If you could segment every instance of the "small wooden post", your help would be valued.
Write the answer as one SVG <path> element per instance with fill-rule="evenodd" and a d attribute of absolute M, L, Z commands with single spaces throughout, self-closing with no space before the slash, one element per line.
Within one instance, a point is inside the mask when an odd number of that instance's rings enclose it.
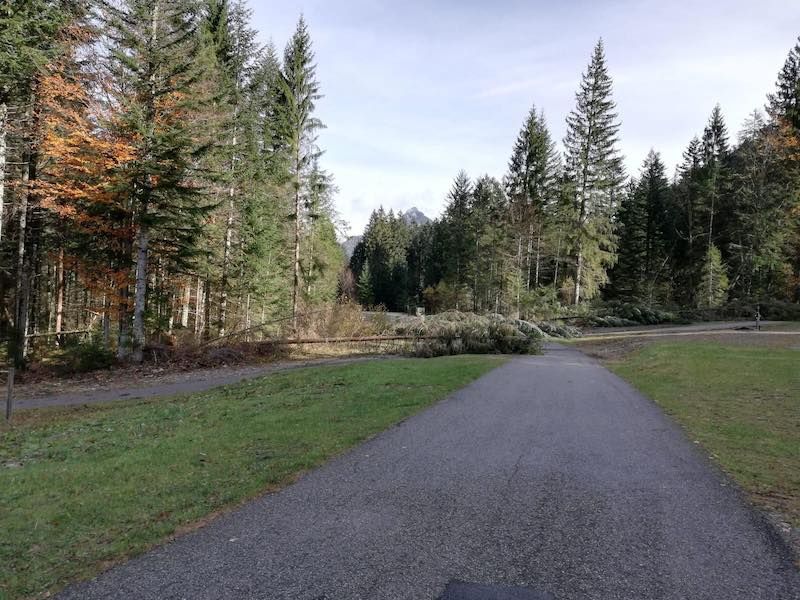
<path fill-rule="evenodd" d="M 7 373 L 7 389 L 6 408 L 5 415 L 6 421 L 10 422 L 12 417 L 13 405 L 13 394 L 14 382 L 15 368 L 14 366 L 10 366 Z"/>

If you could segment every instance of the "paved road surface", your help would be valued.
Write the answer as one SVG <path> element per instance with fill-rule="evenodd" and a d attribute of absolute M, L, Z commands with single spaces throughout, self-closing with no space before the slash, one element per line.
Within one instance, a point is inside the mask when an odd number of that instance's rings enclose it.
<path fill-rule="evenodd" d="M 555 347 L 542 357 L 516 358 L 453 396 L 306 476 L 282 492 L 260 498 L 203 529 L 108 572 L 95 581 L 66 590 L 61 599 L 192 599 L 425 600 L 440 597 L 450 581 L 527 587 L 529 594 L 509 592 L 504 598 L 552 597 L 559 600 L 666 599 L 800 599 L 800 578 L 784 545 L 730 484 L 660 411 L 619 379 L 576 351 Z M 454 583 L 445 597 L 457 598 L 461 583 Z"/>

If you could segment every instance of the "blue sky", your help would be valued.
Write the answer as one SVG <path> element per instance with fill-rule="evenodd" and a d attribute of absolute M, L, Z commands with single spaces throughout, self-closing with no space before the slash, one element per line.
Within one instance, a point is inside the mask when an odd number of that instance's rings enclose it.
<path fill-rule="evenodd" d="M 564 119 L 574 103 L 574 93 L 597 38 L 603 37 L 621 123 L 621 147 L 630 174 L 635 174 L 650 147 L 660 152 L 671 171 L 691 137 L 700 133 L 715 103 L 720 103 L 733 139 L 747 115 L 763 103 L 787 54 L 800 33 L 800 3 L 796 0 L 609 1 L 569 0 L 563 2 L 442 0 L 283 0 L 272 2 L 250 0 L 255 25 L 265 43 L 271 38 L 282 51 L 301 12 L 307 17 L 314 43 L 324 98 L 318 103 L 318 115 L 328 126 L 320 135 L 324 165 L 334 176 L 338 186 L 337 209 L 354 234 L 361 232 L 372 210 L 380 206 L 402 210 L 416 206 L 431 217 L 439 215 L 452 179 L 462 167 L 473 177 L 486 173 L 501 178 L 518 130 L 532 103 L 544 111 L 555 140 L 560 142 L 564 134 Z"/>

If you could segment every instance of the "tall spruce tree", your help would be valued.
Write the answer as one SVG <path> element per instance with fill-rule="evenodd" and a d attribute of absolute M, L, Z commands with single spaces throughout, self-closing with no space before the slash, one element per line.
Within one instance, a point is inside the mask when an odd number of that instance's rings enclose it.
<path fill-rule="evenodd" d="M 151 255 L 155 253 L 161 262 L 173 265 L 172 270 L 182 269 L 195 256 L 203 217 L 210 208 L 203 200 L 193 177 L 195 166 L 206 147 L 201 143 L 196 118 L 189 117 L 202 111 L 196 85 L 200 76 L 197 68 L 199 5 L 192 0 L 124 0 L 120 6 L 102 3 L 102 18 L 114 43 L 108 57 L 108 70 L 114 80 L 115 101 L 121 110 L 114 123 L 118 134 L 132 141 L 135 148 L 135 158 L 125 167 L 121 184 L 127 197 L 132 228 L 135 232 L 134 289 L 132 331 L 133 360 L 141 361 L 145 341 L 145 313 L 151 269 Z M 126 348 L 125 331 L 127 318 L 120 321 L 121 331 L 120 350 L 124 355 Z"/>
<path fill-rule="evenodd" d="M 469 208 L 473 187 L 469 177 L 466 172 L 462 170 L 457 175 L 452 184 L 442 218 L 444 241 L 448 249 L 444 278 L 458 289 L 468 284 L 469 265 L 474 258 L 473 254 L 474 246 L 470 235 L 469 218 Z"/>
<path fill-rule="evenodd" d="M 720 107 L 717 103 L 712 111 L 702 137 L 703 165 L 704 182 L 702 191 L 706 216 L 706 224 L 707 250 L 713 243 L 724 248 L 727 246 L 725 237 L 727 233 L 727 225 L 726 218 L 730 213 L 730 207 L 725 203 L 729 200 L 727 196 L 729 180 L 728 158 L 730 150 L 728 140 L 728 133 Z"/>
<path fill-rule="evenodd" d="M 292 300 L 293 321 L 296 326 L 302 291 L 302 276 L 301 249 L 304 223 L 307 208 L 303 201 L 310 171 L 321 153 L 317 146 L 317 132 L 325 126 L 314 114 L 316 103 L 322 96 L 317 78 L 311 39 L 306 22 L 302 16 L 284 54 L 283 69 L 283 94 L 285 102 L 280 105 L 285 114 L 280 118 L 286 129 L 287 150 L 293 208 L 292 218 L 294 225 L 293 235 L 294 241 Z"/>
<path fill-rule="evenodd" d="M 800 36 L 798 41 L 790 51 L 777 79 L 775 92 L 769 94 L 767 107 L 770 115 L 775 121 L 783 121 L 796 130 L 800 132 Z"/>
<path fill-rule="evenodd" d="M 564 140 L 566 177 L 570 190 L 574 226 L 572 243 L 575 262 L 574 292 L 571 299 L 576 304 L 595 295 L 607 280 L 606 270 L 613 265 L 615 248 L 613 217 L 624 176 L 622 160 L 617 147 L 619 124 L 612 95 L 612 81 L 606 66 L 603 43 L 601 39 L 597 44 L 576 96 L 576 105 L 567 118 L 567 132 Z"/>
<path fill-rule="evenodd" d="M 518 263 L 520 272 L 523 276 L 525 289 L 530 290 L 531 285 L 538 288 L 541 270 L 542 241 L 545 231 L 547 210 L 559 192 L 557 187 L 560 168 L 559 156 L 550 135 L 543 113 L 537 113 L 534 105 L 530 110 L 516 141 L 509 165 L 507 178 L 508 196 L 511 204 L 512 220 L 518 235 Z M 523 245 L 525 250 L 523 259 Z"/>
<path fill-rule="evenodd" d="M 674 229 L 674 242 L 676 267 L 678 278 L 677 292 L 679 301 L 693 306 L 699 273 L 699 267 L 708 245 L 703 243 L 705 228 L 702 214 L 703 164 L 702 144 L 697 136 L 690 142 L 683 154 L 683 160 L 677 171 L 677 181 L 673 187 L 672 206 Z"/>

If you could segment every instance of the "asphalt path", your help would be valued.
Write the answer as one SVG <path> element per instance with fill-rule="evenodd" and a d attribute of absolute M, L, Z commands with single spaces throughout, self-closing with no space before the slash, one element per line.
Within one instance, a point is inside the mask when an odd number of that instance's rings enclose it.
<path fill-rule="evenodd" d="M 574 350 L 552 345 L 544 356 L 516 358 L 441 402 L 305 476 L 285 490 L 256 499 L 199 530 L 61 593 L 62 600 L 125 599 L 403 600 L 532 598 L 581 599 L 762 599 L 800 599 L 800 578 L 787 547 L 761 515 L 747 505 L 740 491 L 710 463 L 700 449 L 652 403 L 598 364 Z"/>

